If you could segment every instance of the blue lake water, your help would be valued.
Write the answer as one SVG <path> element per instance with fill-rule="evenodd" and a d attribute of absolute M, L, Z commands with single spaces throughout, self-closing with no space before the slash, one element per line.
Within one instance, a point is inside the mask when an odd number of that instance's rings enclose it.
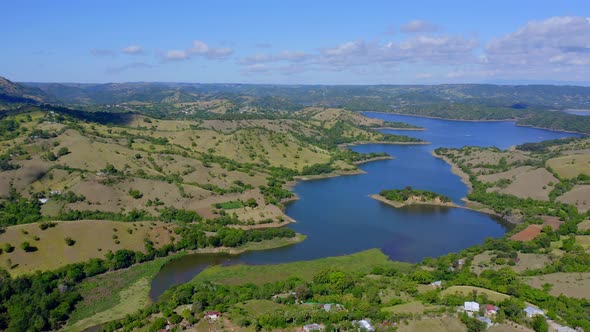
<path fill-rule="evenodd" d="M 566 109 L 568 110 L 563 110 L 563 112 L 570 114 L 584 116 L 590 116 L 590 110 L 584 109 Z"/>
<path fill-rule="evenodd" d="M 218 255 L 188 255 L 165 266 L 152 282 L 151 297 L 155 298 L 172 285 L 187 281 L 210 264 L 271 264 L 313 259 L 353 253 L 373 248 L 379 248 L 393 260 L 416 262 L 426 257 L 434 257 L 457 251 L 482 242 L 487 237 L 500 237 L 507 231 L 506 224 L 495 217 L 466 209 L 424 206 L 413 206 L 397 209 L 372 199 L 368 195 L 377 193 L 384 189 L 401 188 L 407 186 L 434 191 L 449 196 L 457 203 L 467 194 L 467 188 L 445 162 L 432 156 L 432 151 L 438 147 L 489 146 L 505 148 L 526 142 L 533 142 L 577 135 L 525 127 L 518 127 L 512 122 L 463 122 L 368 112 L 364 115 L 389 121 L 401 121 L 424 127 L 425 131 L 383 131 L 416 137 L 432 143 L 428 145 L 400 145 L 374 144 L 355 146 L 353 150 L 364 153 L 375 152 L 386 152 L 396 159 L 368 163 L 359 167 L 367 173 L 353 176 L 345 176 L 297 183 L 294 190 L 301 199 L 287 206 L 286 213 L 297 221 L 288 227 L 308 236 L 306 240 L 296 245 L 265 251 L 250 252 L 238 256 Z"/>

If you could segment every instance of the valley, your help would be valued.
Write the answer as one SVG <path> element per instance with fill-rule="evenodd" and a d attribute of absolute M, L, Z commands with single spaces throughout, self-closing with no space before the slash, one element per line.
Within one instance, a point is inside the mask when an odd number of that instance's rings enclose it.
<path fill-rule="evenodd" d="M 47 295 L 39 289 L 11 295 L 14 302 L 23 296 L 52 297 L 61 307 L 46 314 L 28 306 L 26 310 L 42 325 L 72 331 L 98 326 L 105 330 L 153 330 L 177 321 L 196 331 L 210 325 L 201 316 L 209 309 L 224 313 L 214 328 L 291 330 L 308 320 L 349 328 L 347 317 L 370 318 L 382 330 L 393 328 L 401 331 L 447 325 L 450 331 L 479 324 L 464 315 L 456 307 L 468 299 L 496 304 L 516 329 L 524 329 L 531 321 L 508 309 L 528 302 L 546 309 L 553 319 L 563 324 L 585 326 L 579 317 L 586 298 L 561 293 L 563 277 L 584 287 L 588 250 L 586 188 L 588 139 L 576 135 L 516 126 L 511 122 L 459 122 L 381 113 L 361 113 L 337 107 L 316 106 L 271 112 L 252 107 L 235 113 L 227 102 L 182 102 L 172 106 L 187 112 L 163 117 L 134 108 L 148 104 L 135 103 L 123 113 L 89 105 L 81 107 L 22 103 L 27 98 L 4 105 L 0 127 L 1 255 L 3 277 L 13 289 L 20 280 L 39 282 L 55 290 Z M 10 330 L 30 323 L 8 311 Z M 380 203 L 368 196 L 380 192 L 385 195 Z M 557 288 L 548 288 L 542 280 L 547 280 Z M 337 309 L 323 310 L 326 303 Z M 515 293 L 514 286 L 527 291 Z"/>

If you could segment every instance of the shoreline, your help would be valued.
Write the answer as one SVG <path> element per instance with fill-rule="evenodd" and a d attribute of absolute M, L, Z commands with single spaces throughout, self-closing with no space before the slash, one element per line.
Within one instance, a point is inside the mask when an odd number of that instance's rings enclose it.
<path fill-rule="evenodd" d="M 383 203 L 390 205 L 396 208 L 401 208 L 406 206 L 417 205 L 425 205 L 445 207 L 454 208 L 459 208 L 460 206 L 452 202 L 448 203 L 437 203 L 433 201 L 428 201 L 424 202 L 418 201 L 409 203 L 405 202 L 400 202 L 392 201 L 378 194 L 373 194 L 368 197 Z"/>
<path fill-rule="evenodd" d="M 308 236 L 297 232 L 293 238 L 285 238 L 265 240 L 258 242 L 249 242 L 239 247 L 231 248 L 233 247 L 209 247 L 186 251 L 184 251 L 185 255 L 180 256 L 196 254 L 219 254 L 238 255 L 252 251 L 258 251 L 274 249 L 283 247 L 303 242 Z"/>
<path fill-rule="evenodd" d="M 505 215 L 498 213 L 486 206 L 478 202 L 472 201 L 465 197 L 460 199 L 466 204 L 463 206 L 457 205 L 458 208 L 462 208 L 498 217 L 506 221 L 511 224 L 516 225 L 521 223 L 523 221 L 521 219 L 517 219 L 516 216 L 511 214 Z M 468 193 L 471 193 L 473 189 L 471 182 L 469 180 L 469 175 L 462 170 L 456 165 L 447 157 L 438 155 L 432 150 L 432 156 L 436 158 L 441 159 L 451 166 L 451 172 L 456 175 L 460 177 L 461 181 L 466 185 L 468 189 Z"/>
<path fill-rule="evenodd" d="M 303 181 L 310 181 L 323 179 L 336 177 L 341 176 L 348 176 L 353 175 L 366 174 L 366 172 L 362 170 L 358 169 L 357 170 L 345 171 L 339 171 L 330 173 L 314 175 L 303 175 L 295 176 L 293 177 L 294 181 L 292 182 Z"/>
<path fill-rule="evenodd" d="M 361 165 L 367 163 L 384 160 L 391 160 L 395 159 L 393 156 L 389 155 L 385 156 L 383 156 L 371 158 L 363 160 L 353 162 L 353 164 L 357 165 Z"/>
<path fill-rule="evenodd" d="M 376 113 L 383 114 L 389 114 L 406 116 L 431 119 L 451 121 L 462 122 L 513 122 L 516 126 L 523 127 L 527 127 L 557 132 L 561 132 L 581 135 L 586 137 L 590 136 L 590 134 L 576 131 L 572 131 L 561 129 L 548 128 L 544 127 L 540 127 L 532 125 L 519 124 L 518 121 L 527 118 L 507 119 L 500 119 L 496 120 L 488 119 L 475 120 L 463 119 L 456 119 L 439 117 L 431 116 L 419 115 L 403 113 L 390 112 L 368 111 L 363 111 L 366 112 Z"/>
<path fill-rule="evenodd" d="M 505 221 L 511 225 L 517 225 L 523 221 L 519 219 L 514 219 L 513 215 L 503 215 L 496 212 L 484 206 L 477 202 L 471 201 L 466 198 L 460 199 L 467 204 L 465 205 L 459 205 L 453 202 L 449 203 L 422 202 L 402 203 L 389 200 L 377 194 L 372 194 L 374 195 L 369 195 L 369 197 L 382 203 L 386 204 L 395 208 L 402 208 L 407 206 L 418 205 L 434 206 L 438 207 L 455 208 L 467 210 L 485 214 L 499 218 Z M 479 207 L 474 207 L 473 205 L 477 205 Z"/>
<path fill-rule="evenodd" d="M 519 124 L 516 122 L 515 121 L 515 125 L 521 127 L 525 127 L 539 129 L 557 132 L 561 132 L 565 133 L 576 134 L 580 135 L 584 137 L 589 137 L 590 135 L 590 134 L 574 131 L 562 130 L 547 128 L 535 126 L 533 125 Z"/>
<path fill-rule="evenodd" d="M 462 122 L 515 122 L 519 120 L 521 119 L 483 119 L 479 120 L 467 119 L 456 119 L 440 117 L 433 116 L 419 115 L 403 113 L 390 112 L 370 111 L 363 111 L 366 112 L 376 113 L 383 114 L 388 114 L 408 116 L 413 117 L 433 119 L 442 120 Z"/>
<path fill-rule="evenodd" d="M 386 126 L 382 127 L 375 127 L 370 129 L 381 130 L 390 130 L 407 131 L 424 131 L 428 129 L 422 127 L 416 128 L 407 128 L 389 127 Z"/>
<path fill-rule="evenodd" d="M 292 181 L 287 182 L 284 186 L 285 188 L 293 193 L 294 197 L 282 200 L 281 203 L 288 203 L 299 200 L 301 198 L 297 194 L 292 192 L 294 186 L 296 186 L 299 181 L 309 181 L 318 180 L 337 177 L 342 176 L 351 176 L 355 175 L 366 174 L 366 172 L 361 169 L 354 169 L 356 170 L 344 171 L 337 171 L 330 173 L 314 175 L 302 175 L 294 176 Z M 354 165 L 361 165 L 372 162 L 386 160 L 392 160 L 396 158 L 388 154 L 387 156 L 382 156 L 371 158 L 364 160 L 353 162 Z"/>
<path fill-rule="evenodd" d="M 373 144 L 396 145 L 429 145 L 433 143 L 425 141 L 411 142 L 402 142 L 380 141 L 357 141 L 359 142 L 350 143 L 346 143 L 338 145 L 338 147 L 345 147 L 363 145 Z"/>
<path fill-rule="evenodd" d="M 456 175 L 460 177 L 461 181 L 462 182 L 466 185 L 468 189 L 468 193 L 471 193 L 473 189 L 471 182 L 469 180 L 470 176 L 466 173 L 451 161 L 448 157 L 438 155 L 433 151 L 432 150 L 431 155 L 436 158 L 441 159 L 451 166 L 451 172 Z"/>
<path fill-rule="evenodd" d="M 524 221 L 516 215 L 512 214 L 502 214 L 498 213 L 482 204 L 478 202 L 472 201 L 465 197 L 461 199 L 466 205 L 463 208 L 470 210 L 495 216 L 507 222 L 512 225 L 516 225 L 520 224 Z"/>

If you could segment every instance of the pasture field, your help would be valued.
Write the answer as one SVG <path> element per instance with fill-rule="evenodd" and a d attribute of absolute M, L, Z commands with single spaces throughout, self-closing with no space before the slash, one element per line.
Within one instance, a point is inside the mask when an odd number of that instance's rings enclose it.
<path fill-rule="evenodd" d="M 444 296 L 448 294 L 452 294 L 459 293 L 463 295 L 470 296 L 475 290 L 479 294 L 486 294 L 491 301 L 500 302 L 510 297 L 508 295 L 504 294 L 487 289 L 473 286 L 452 286 L 448 288 L 443 290 L 440 294 Z"/>
<path fill-rule="evenodd" d="M 144 240 L 149 237 L 157 247 L 170 243 L 175 225 L 161 222 L 119 222 L 99 220 L 57 221 L 55 226 L 42 230 L 39 223 L 26 224 L 9 227 L 0 237 L 0 245 L 7 243 L 16 248 L 10 253 L 5 252 L 0 256 L 2 267 L 7 269 L 10 274 L 14 276 L 38 270 L 42 271 L 53 270 L 68 264 L 87 261 L 92 258 L 104 258 L 105 254 L 110 251 L 114 252 L 121 249 L 145 252 Z M 21 248 L 21 244 L 25 241 L 37 249 L 28 253 Z M 66 237 L 76 242 L 71 246 L 66 243 Z"/>
<path fill-rule="evenodd" d="M 576 185 L 572 190 L 567 192 L 563 195 L 557 198 L 557 201 L 562 202 L 567 204 L 571 204 L 576 206 L 580 212 L 584 213 L 590 210 L 590 185 Z"/>
<path fill-rule="evenodd" d="M 479 275 L 479 274 L 485 270 L 491 269 L 496 270 L 507 266 L 517 273 L 521 273 L 527 270 L 541 269 L 552 261 L 551 260 L 548 255 L 528 253 L 518 253 L 518 261 L 513 265 L 508 265 L 504 264 L 500 265 L 493 262 L 491 260 L 495 255 L 490 251 L 486 251 L 475 256 L 471 265 L 471 271 Z"/>
<path fill-rule="evenodd" d="M 560 177 L 565 178 L 573 178 L 581 174 L 585 174 L 590 176 L 590 154 L 572 154 L 551 159 L 547 161 L 547 166 L 551 167 Z"/>
<path fill-rule="evenodd" d="M 590 273 L 568 273 L 560 272 L 551 274 L 530 277 L 522 278 L 526 283 L 533 287 L 542 288 L 544 284 L 548 284 L 552 285 L 551 290 L 548 292 L 552 295 L 557 296 L 561 294 L 571 297 L 577 298 L 590 299 Z"/>
<path fill-rule="evenodd" d="M 412 264 L 399 262 L 392 262 L 379 249 L 373 249 L 350 255 L 325 258 L 311 261 L 304 261 L 274 265 L 252 266 L 247 265 L 221 266 L 215 266 L 208 268 L 195 277 L 192 282 L 212 281 L 218 283 L 230 285 L 236 285 L 250 283 L 261 285 L 268 283 L 286 279 L 290 277 L 298 277 L 305 280 L 311 280 L 316 272 L 326 269 L 332 268 L 348 272 L 362 272 L 367 273 L 377 266 L 384 266 L 393 267 L 403 271 L 407 271 L 412 269 Z"/>
<path fill-rule="evenodd" d="M 126 269 L 111 272 L 86 279 L 78 287 L 83 299 L 76 307 L 64 331 L 78 331 L 116 319 L 122 318 L 144 307 L 150 303 L 149 294 L 151 281 L 164 264 L 179 255 L 162 258 L 158 258 L 152 261 L 136 265 Z"/>
<path fill-rule="evenodd" d="M 491 188 L 491 191 L 496 191 L 500 193 L 513 195 L 522 198 L 532 198 L 538 200 L 549 200 L 549 192 L 553 189 L 551 185 L 553 183 L 560 182 L 549 172 L 543 168 L 538 168 L 525 171 L 519 174 L 508 177 L 498 176 L 501 174 L 494 174 L 500 179 L 507 179 L 512 182 L 504 188 Z"/>
<path fill-rule="evenodd" d="M 460 332 L 467 331 L 467 329 L 463 323 L 459 319 L 455 317 L 440 317 L 428 318 L 429 317 L 418 320 L 409 321 L 408 324 L 400 323 L 397 331 L 402 332 L 422 332 L 426 331 L 455 332 Z"/>
<path fill-rule="evenodd" d="M 380 310 L 390 313 L 406 313 L 419 314 L 423 314 L 425 310 L 435 310 L 441 308 L 441 306 L 428 305 L 424 305 L 421 301 L 413 301 L 406 303 L 397 305 L 389 307 L 385 307 Z"/>

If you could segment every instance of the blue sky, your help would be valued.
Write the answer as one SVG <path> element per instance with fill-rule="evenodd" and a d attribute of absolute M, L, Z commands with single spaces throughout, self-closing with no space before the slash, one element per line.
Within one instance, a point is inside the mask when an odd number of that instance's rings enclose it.
<path fill-rule="evenodd" d="M 486 1 L 145 1 L 19 1 L 4 1 L 0 15 L 5 31 L 0 37 L 0 75 L 16 81 L 61 82 L 118 82 L 143 81 L 267 83 L 288 84 L 415 84 L 489 82 L 588 82 L 590 73 L 590 0 Z"/>

